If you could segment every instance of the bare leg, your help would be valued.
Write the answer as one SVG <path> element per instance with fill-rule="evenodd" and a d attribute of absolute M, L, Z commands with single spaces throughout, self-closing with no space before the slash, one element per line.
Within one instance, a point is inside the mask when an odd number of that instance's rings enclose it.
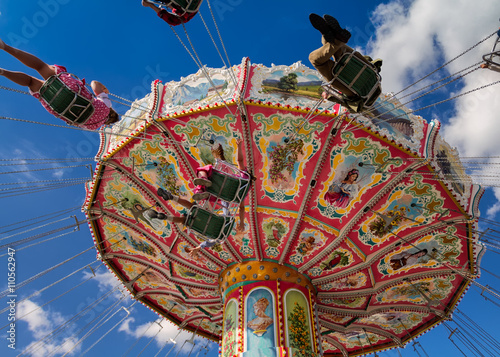
<path fill-rule="evenodd" d="M 170 219 L 168 220 L 174 223 L 176 223 L 183 224 L 185 221 L 185 217 L 181 216 L 175 216 L 171 218 L 171 221 Z"/>
<path fill-rule="evenodd" d="M 44 82 L 38 79 L 21 72 L 16 72 L 0 69 L 0 75 L 2 75 L 8 79 L 19 85 L 28 87 L 31 91 L 35 92 L 39 91 Z"/>
<path fill-rule="evenodd" d="M 209 187 L 213 184 L 212 183 L 209 178 L 208 173 L 208 172 L 202 169 L 198 169 L 197 174 L 197 178 L 193 180 L 193 183 L 197 186 L 204 186 Z M 199 189 L 204 190 L 204 188 L 202 187 L 196 187 Z"/>
<path fill-rule="evenodd" d="M 157 13 L 158 13 L 162 10 L 154 4 L 146 0 L 142 0 L 142 6 L 151 8 L 153 10 Z"/>
<path fill-rule="evenodd" d="M 180 196 L 174 195 L 170 192 L 165 190 L 162 188 L 158 188 L 157 193 L 162 198 L 167 201 L 173 200 L 173 201 L 177 202 L 186 208 L 189 209 L 193 206 L 193 203 L 182 198 Z"/>
<path fill-rule="evenodd" d="M 237 231 L 242 232 L 244 231 L 245 226 L 244 222 L 245 218 L 245 206 L 243 201 L 241 201 L 239 207 L 239 224 L 237 227 Z"/>
<path fill-rule="evenodd" d="M 17 49 L 6 44 L 2 41 L 0 44 L 0 49 L 2 49 L 14 57 L 27 66 L 35 70 L 46 80 L 51 76 L 56 74 L 53 66 L 47 64 L 37 57 L 31 54 L 21 50 Z"/>
<path fill-rule="evenodd" d="M 176 201 L 183 206 L 188 209 L 190 209 L 193 205 L 193 203 L 182 198 L 178 197 L 179 198 L 174 200 Z"/>
<path fill-rule="evenodd" d="M 245 168 L 244 162 L 243 145 L 243 140 L 241 139 L 237 139 L 237 157 L 238 167 L 240 170 L 244 170 Z"/>
<path fill-rule="evenodd" d="M 104 92 L 104 93 L 109 94 L 109 90 L 103 84 L 95 80 L 91 82 L 91 87 L 93 91 L 96 96 Z"/>

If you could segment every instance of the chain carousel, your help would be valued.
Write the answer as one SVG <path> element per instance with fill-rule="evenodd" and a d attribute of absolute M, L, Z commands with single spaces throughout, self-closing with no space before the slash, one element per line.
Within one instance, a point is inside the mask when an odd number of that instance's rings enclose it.
<path fill-rule="evenodd" d="M 478 202 L 483 192 L 466 174 L 456 151 L 439 136 L 440 122 L 428 121 L 407 111 L 393 96 L 382 94 L 368 111 L 350 115 L 341 105 L 321 100 L 321 75 L 300 63 L 267 67 L 245 60 L 229 69 L 205 68 L 176 82 L 153 82 L 151 94 L 137 101 L 118 124 L 103 131 L 93 181 L 88 184 L 84 207 L 99 256 L 123 283 L 134 299 L 186 330 L 221 343 L 221 356 L 358 356 L 403 346 L 449 317 L 476 276 L 483 251 L 477 236 Z M 195 201 L 190 209 L 157 194 L 165 191 L 191 202 L 198 166 L 223 164 L 212 156 L 211 148 L 220 144 L 225 153 L 224 167 L 214 166 L 219 175 L 205 200 Z M 236 170 L 238 142 L 242 140 L 247 179 Z M 188 253 L 205 241 L 213 242 L 211 247 Z M 185 217 L 181 224 L 167 219 L 172 216 Z M 244 206 L 244 215 L 237 215 L 239 205 Z"/>

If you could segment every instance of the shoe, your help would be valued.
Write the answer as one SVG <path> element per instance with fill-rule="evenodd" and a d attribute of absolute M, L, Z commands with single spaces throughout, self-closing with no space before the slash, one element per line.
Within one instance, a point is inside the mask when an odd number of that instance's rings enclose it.
<path fill-rule="evenodd" d="M 168 201 L 173 199 L 173 195 L 168 191 L 165 190 L 161 188 L 158 188 L 157 190 L 157 194 L 165 200 Z"/>
<path fill-rule="evenodd" d="M 379 58 L 378 58 L 373 61 L 372 62 L 373 66 L 374 65 L 378 72 L 382 71 L 381 70 L 382 64 L 383 64 L 383 60 Z"/>
<path fill-rule="evenodd" d="M 171 215 L 169 215 L 162 213 L 157 213 L 157 215 L 158 216 L 154 217 L 160 220 L 168 220 L 170 216 Z"/>
<path fill-rule="evenodd" d="M 335 34 L 335 38 L 341 42 L 346 43 L 347 43 L 351 36 L 351 34 L 348 30 L 341 28 L 341 27 L 337 19 L 329 15 L 325 14 L 323 17 L 325 21 Z"/>
<path fill-rule="evenodd" d="M 336 38 L 336 34 L 335 34 L 333 29 L 329 26 L 325 19 L 318 15 L 313 13 L 309 14 L 309 19 L 313 27 L 319 31 L 323 36 L 325 40 L 326 41 L 332 43 L 334 42 Z"/>
<path fill-rule="evenodd" d="M 204 199 L 208 198 L 210 194 L 207 192 L 199 192 L 194 194 L 193 193 L 192 199 L 196 201 L 204 200 Z"/>
<path fill-rule="evenodd" d="M 210 187 L 212 184 L 213 183 L 209 180 L 204 178 L 195 178 L 193 181 L 194 185 L 199 185 L 207 187 Z"/>

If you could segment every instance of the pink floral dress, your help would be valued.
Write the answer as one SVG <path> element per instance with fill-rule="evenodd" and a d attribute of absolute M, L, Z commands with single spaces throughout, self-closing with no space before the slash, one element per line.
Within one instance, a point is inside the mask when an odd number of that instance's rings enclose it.
<path fill-rule="evenodd" d="M 85 82 L 78 79 L 70 75 L 64 66 L 53 65 L 57 74 L 61 74 L 59 77 L 70 89 L 76 93 L 80 91 L 80 95 L 91 100 L 94 107 L 94 112 L 90 118 L 83 124 L 79 124 L 78 126 L 93 130 L 97 129 L 103 125 L 106 121 L 110 111 L 107 105 L 99 98 L 95 97 L 89 92 L 85 86 Z M 39 92 L 33 92 L 29 91 L 35 98 L 39 99 L 41 103 L 48 112 L 57 117 L 60 116 L 46 104 L 44 100 L 40 100 L 40 96 Z M 71 125 L 75 125 L 74 123 L 61 117 L 61 119 Z"/>

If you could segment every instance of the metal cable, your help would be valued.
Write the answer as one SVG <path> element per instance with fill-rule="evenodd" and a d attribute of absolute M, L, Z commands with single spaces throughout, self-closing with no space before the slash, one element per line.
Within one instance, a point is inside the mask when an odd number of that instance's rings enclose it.
<path fill-rule="evenodd" d="M 405 91 L 409 88 L 415 85 L 430 76 L 446 66 L 465 54 L 473 49 L 490 38 L 495 35 L 497 31 L 496 31 L 491 34 L 466 50 L 461 53 L 441 66 L 425 76 L 421 78 L 417 81 L 404 88 L 395 94 L 395 96 Z"/>
<path fill-rule="evenodd" d="M 90 246 L 92 247 L 88 248 L 81 252 L 45 270 L 29 278 L 18 284 L 16 284 L 16 291 L 21 288 L 52 271 L 57 268 L 67 263 L 72 260 L 89 251 L 95 248 L 95 246 Z M 0 299 L 4 298 L 5 297 L 11 293 L 9 289 L 6 290 L 0 293 Z"/>

